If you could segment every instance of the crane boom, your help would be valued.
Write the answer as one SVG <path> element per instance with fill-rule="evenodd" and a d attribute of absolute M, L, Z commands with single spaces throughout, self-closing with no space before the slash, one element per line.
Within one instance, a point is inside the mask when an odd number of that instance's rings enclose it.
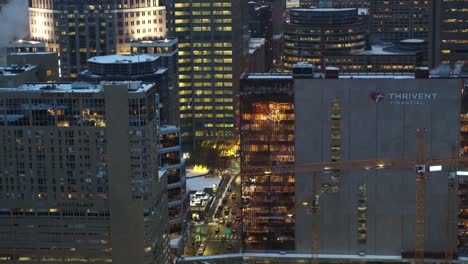
<path fill-rule="evenodd" d="M 424 263 L 425 229 L 425 210 L 426 188 L 426 178 L 424 174 L 425 170 L 425 146 L 424 129 L 417 129 L 418 145 L 418 153 L 416 169 L 417 169 L 416 180 L 416 234 L 415 257 L 415 263 L 420 264 Z"/>
<path fill-rule="evenodd" d="M 244 168 L 242 174 L 246 176 L 253 175 L 262 175 L 276 171 L 289 170 L 302 173 L 319 172 L 323 172 L 336 170 L 340 170 L 381 169 L 385 168 L 402 169 L 414 168 L 418 163 L 417 161 L 408 159 L 394 160 L 387 159 L 389 160 L 368 160 L 346 161 L 333 162 L 313 163 L 308 163 L 292 165 L 281 165 L 269 167 L 265 166 L 249 166 L 248 168 Z M 440 165 L 461 162 L 468 162 L 468 157 L 462 157 L 458 158 L 432 159 L 424 162 L 425 166 Z"/>
<path fill-rule="evenodd" d="M 307 163 L 291 165 L 251 166 L 244 168 L 242 173 L 244 176 L 269 174 L 281 171 L 288 170 L 297 173 L 309 173 L 313 172 L 313 193 L 304 201 L 298 203 L 288 211 L 288 216 L 292 215 L 298 207 L 311 205 L 312 229 L 312 243 L 311 247 L 312 257 L 312 262 L 317 263 L 318 256 L 319 234 L 318 225 L 319 220 L 318 213 L 319 209 L 318 204 L 318 197 L 324 193 L 326 189 L 318 191 L 317 184 L 317 172 L 322 172 L 342 170 L 364 170 L 389 168 L 398 169 L 416 168 L 416 218 L 415 263 L 420 264 L 424 263 L 425 229 L 425 211 L 426 189 L 426 176 L 424 175 L 426 168 L 432 165 L 438 165 L 468 162 L 468 157 L 461 157 L 453 156 L 449 158 L 426 160 L 426 151 L 425 144 L 424 129 L 419 129 L 416 131 L 418 140 L 417 160 L 405 159 L 358 160 L 354 161 L 322 162 L 320 163 Z M 446 258 L 450 258 L 454 255 L 452 251 L 446 250 Z M 455 197 L 449 197 L 449 216 L 450 214 L 450 204 L 454 202 Z M 449 177 L 449 189 L 454 190 L 452 182 Z"/>

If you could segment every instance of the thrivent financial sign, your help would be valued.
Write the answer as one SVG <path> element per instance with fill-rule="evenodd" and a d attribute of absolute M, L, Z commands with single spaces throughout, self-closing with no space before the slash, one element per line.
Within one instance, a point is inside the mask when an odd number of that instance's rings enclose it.
<path fill-rule="evenodd" d="M 396 104 L 411 105 L 416 104 L 418 105 L 430 103 L 438 97 L 438 93 L 405 93 L 401 92 L 385 94 L 381 92 L 374 92 L 370 94 L 370 98 L 376 103 L 387 102 L 391 104 Z"/>

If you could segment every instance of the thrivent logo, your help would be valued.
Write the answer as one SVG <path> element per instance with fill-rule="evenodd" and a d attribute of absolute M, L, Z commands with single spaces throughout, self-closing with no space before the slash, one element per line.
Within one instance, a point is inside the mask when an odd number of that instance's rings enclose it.
<path fill-rule="evenodd" d="M 373 92 L 370 94 L 370 98 L 376 103 L 377 103 L 383 100 L 384 98 L 384 94 L 381 92 Z"/>

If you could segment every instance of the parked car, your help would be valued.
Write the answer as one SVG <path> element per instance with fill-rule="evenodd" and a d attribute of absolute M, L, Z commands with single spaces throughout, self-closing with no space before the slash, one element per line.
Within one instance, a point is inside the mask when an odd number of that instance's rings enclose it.
<path fill-rule="evenodd" d="M 232 244 L 227 244 L 226 247 L 226 249 L 230 249 L 229 250 L 233 248 Z"/>
<path fill-rule="evenodd" d="M 220 228 L 218 225 L 215 229 L 215 233 L 219 233 L 220 232 Z"/>

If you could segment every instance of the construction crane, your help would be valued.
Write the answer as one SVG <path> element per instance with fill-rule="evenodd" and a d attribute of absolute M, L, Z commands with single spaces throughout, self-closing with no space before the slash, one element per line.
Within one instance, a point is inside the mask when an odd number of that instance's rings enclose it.
<path fill-rule="evenodd" d="M 336 170 L 376 169 L 389 168 L 410 168 L 412 167 L 416 169 L 416 229 L 415 258 L 415 263 L 420 264 L 424 263 L 425 219 L 425 208 L 426 186 L 427 178 L 425 174 L 426 169 L 432 165 L 439 165 L 463 162 L 468 162 L 468 157 L 453 157 L 442 159 L 435 159 L 427 160 L 425 156 L 425 129 L 417 129 L 416 133 L 418 140 L 418 154 L 416 160 L 403 159 L 399 160 L 392 159 L 386 160 L 369 160 L 310 163 L 287 166 L 274 166 L 275 170 L 279 168 L 293 170 L 296 172 L 309 173 L 314 173 L 313 180 L 313 188 L 311 196 L 304 201 L 297 204 L 287 213 L 290 218 L 298 207 L 311 205 L 310 212 L 312 219 L 311 223 L 312 227 L 312 237 L 311 250 L 313 263 L 317 263 L 318 259 L 319 246 L 318 219 L 319 208 L 318 204 L 319 198 L 327 189 L 317 190 L 317 173 Z M 261 174 L 265 171 L 272 169 L 261 166 L 251 166 L 243 175 L 249 175 Z M 447 242 L 446 258 L 453 258 L 453 249 L 447 249 L 453 246 L 448 239 Z M 450 179 L 454 175 L 449 175 L 449 192 L 454 189 L 454 179 Z M 449 196 L 449 204 L 456 198 Z"/>

